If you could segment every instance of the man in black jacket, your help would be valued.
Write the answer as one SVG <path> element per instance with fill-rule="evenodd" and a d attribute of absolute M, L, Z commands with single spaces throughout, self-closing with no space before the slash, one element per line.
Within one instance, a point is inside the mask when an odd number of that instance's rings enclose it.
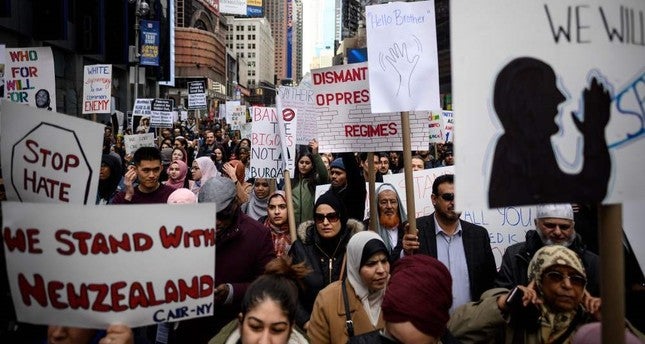
<path fill-rule="evenodd" d="M 353 153 L 342 153 L 340 157 L 336 159 L 331 163 L 330 168 L 331 186 L 328 192 L 330 192 L 340 199 L 347 212 L 348 217 L 361 221 L 365 219 L 365 201 L 367 193 L 365 184 L 365 180 L 363 177 L 357 161 Z"/>
<path fill-rule="evenodd" d="M 531 230 L 526 233 L 526 241 L 515 244 L 507 248 L 503 256 L 500 269 L 495 280 L 495 286 L 511 289 L 518 285 L 528 285 L 528 265 L 536 251 L 544 246 L 555 245 L 565 246 L 578 254 L 582 261 L 587 275 L 587 283 L 586 288 L 591 295 L 599 296 L 599 256 L 587 250 L 580 235 L 576 233 L 572 206 L 568 204 L 546 204 L 537 206 L 537 213 L 535 221 L 536 230 Z"/>
<path fill-rule="evenodd" d="M 417 218 L 418 235 L 406 234 L 403 240 L 404 255 L 419 253 L 433 256 L 443 263 L 449 270 L 453 280 L 452 290 L 454 299 L 451 311 L 466 302 L 478 300 L 481 294 L 492 287 L 496 273 L 496 266 L 490 243 L 489 233 L 485 228 L 459 219 L 460 214 L 454 210 L 454 175 L 448 174 L 437 177 L 433 183 L 431 199 L 436 211 L 433 214 Z"/>

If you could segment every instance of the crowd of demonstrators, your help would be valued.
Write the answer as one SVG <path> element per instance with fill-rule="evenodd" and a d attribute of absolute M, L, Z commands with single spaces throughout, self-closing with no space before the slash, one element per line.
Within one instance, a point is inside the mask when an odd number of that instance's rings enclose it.
<path fill-rule="evenodd" d="M 313 220 L 302 223 L 297 230 L 297 237 L 288 253 L 296 263 L 304 262 L 314 271 L 304 279 L 305 288 L 300 295 L 298 311 L 295 322 L 302 328 L 307 330 L 314 302 L 320 290 L 339 279 L 343 265 L 342 263 L 347 243 L 352 235 L 364 230 L 363 223 L 349 217 L 342 202 L 332 193 L 326 192 L 315 202 Z"/>
<path fill-rule="evenodd" d="M 309 150 L 301 152 L 296 159 L 296 166 L 294 176 L 291 181 L 295 223 L 299 224 L 313 219 L 313 209 L 315 194 L 315 189 L 317 185 L 329 183 L 328 171 L 324 166 L 321 156 L 318 153 L 318 142 L 314 139 L 309 144 Z"/>

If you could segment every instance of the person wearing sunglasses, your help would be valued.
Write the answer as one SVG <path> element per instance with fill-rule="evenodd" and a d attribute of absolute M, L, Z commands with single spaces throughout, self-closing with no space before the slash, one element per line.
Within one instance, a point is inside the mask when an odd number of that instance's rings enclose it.
<path fill-rule="evenodd" d="M 305 221 L 297 228 L 297 237 L 288 253 L 292 258 L 294 263 L 304 262 L 312 269 L 312 273 L 303 279 L 304 289 L 299 296 L 299 305 L 296 317 L 296 322 L 302 329 L 307 330 L 314 302 L 320 290 L 324 288 L 341 277 L 342 263 L 348 241 L 353 234 L 365 230 L 362 222 L 348 218 L 346 211 L 341 200 L 331 192 L 327 192 L 320 196 L 314 205 L 313 221 Z"/>
<path fill-rule="evenodd" d="M 460 213 L 455 211 L 454 192 L 454 175 L 447 174 L 437 177 L 433 182 L 431 199 L 435 209 L 434 213 L 417 219 L 418 234 L 408 233 L 407 228 L 402 244 L 403 251 L 402 255 L 407 255 L 419 253 L 429 255 L 436 258 L 448 267 L 453 280 L 452 289 L 454 300 L 451 312 L 457 307 L 467 302 L 477 300 L 483 292 L 493 287 L 494 278 L 497 272 L 495 260 L 493 255 L 488 231 L 484 227 L 459 219 Z"/>
<path fill-rule="evenodd" d="M 600 308 L 598 302 L 588 306 L 585 290 L 587 275 L 581 260 L 575 252 L 561 245 L 544 246 L 537 251 L 529 263 L 527 273 L 529 281 L 528 285 L 518 285 L 510 291 L 505 288 L 494 288 L 484 293 L 478 302 L 470 302 L 456 310 L 451 317 L 448 327 L 453 335 L 463 343 L 481 343 L 495 341 L 501 343 L 570 343 L 578 328 L 589 322 L 598 321 L 600 316 Z M 642 336 L 627 322 L 627 328 Z"/>
<path fill-rule="evenodd" d="M 537 206 L 537 211 L 534 222 L 536 229 L 527 231 L 524 242 L 514 244 L 507 248 L 503 256 L 501 266 L 495 280 L 495 286 L 511 289 L 516 285 L 527 285 L 529 281 L 527 274 L 528 263 L 537 251 L 544 246 L 559 245 L 567 247 L 580 256 L 587 275 L 588 282 L 586 288 L 592 295 L 599 295 L 599 256 L 586 249 L 580 235 L 576 233 L 573 208 L 570 204 L 543 204 Z"/>

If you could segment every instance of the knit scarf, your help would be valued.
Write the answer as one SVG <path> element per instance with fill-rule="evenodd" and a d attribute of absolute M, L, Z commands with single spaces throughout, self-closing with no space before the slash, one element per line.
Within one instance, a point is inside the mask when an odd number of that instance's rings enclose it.
<path fill-rule="evenodd" d="M 279 227 L 277 227 L 270 223 L 268 216 L 264 222 L 264 226 L 270 229 L 274 246 L 275 251 L 278 258 L 282 257 L 283 255 L 287 255 L 289 250 L 291 246 L 291 237 L 289 231 L 289 226 L 287 222 Z"/>

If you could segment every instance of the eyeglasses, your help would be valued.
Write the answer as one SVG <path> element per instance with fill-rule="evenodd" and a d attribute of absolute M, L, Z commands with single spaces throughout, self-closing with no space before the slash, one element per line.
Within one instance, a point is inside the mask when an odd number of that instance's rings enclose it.
<path fill-rule="evenodd" d="M 558 271 L 550 271 L 545 274 L 545 277 L 554 283 L 562 283 L 565 278 L 569 280 L 572 286 L 582 288 L 586 286 L 587 280 L 585 277 L 579 274 L 565 275 Z"/>
<path fill-rule="evenodd" d="M 316 213 L 314 214 L 314 218 L 315 222 L 319 224 L 324 222 L 325 218 L 326 219 L 331 223 L 333 223 L 338 222 L 340 218 L 338 213 L 336 212 L 330 212 L 332 213 L 324 214 Z"/>
<path fill-rule="evenodd" d="M 454 199 L 454 193 L 442 193 L 444 194 L 440 194 L 439 197 L 446 201 L 453 201 Z"/>
<path fill-rule="evenodd" d="M 570 229 L 572 227 L 571 224 L 560 224 L 549 222 L 542 222 L 543 226 L 549 229 L 554 229 L 558 226 L 561 231 L 566 231 Z"/>

